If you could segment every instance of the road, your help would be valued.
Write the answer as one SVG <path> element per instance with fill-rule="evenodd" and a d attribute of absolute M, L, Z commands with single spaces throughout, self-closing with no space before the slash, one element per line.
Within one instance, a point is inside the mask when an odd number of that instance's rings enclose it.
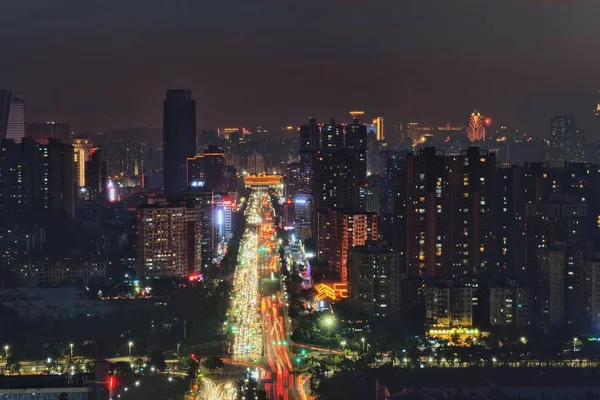
<path fill-rule="evenodd" d="M 287 313 L 287 296 L 280 276 L 280 261 L 274 221 L 275 215 L 269 194 L 265 191 L 255 190 L 250 196 L 246 212 L 247 229 L 242 239 L 234 281 L 232 297 L 232 309 L 229 313 L 230 321 L 228 328 L 234 335 L 232 350 L 234 360 L 255 362 L 261 370 L 260 378 L 271 400 L 295 400 L 301 398 L 295 385 L 289 339 L 289 321 Z"/>

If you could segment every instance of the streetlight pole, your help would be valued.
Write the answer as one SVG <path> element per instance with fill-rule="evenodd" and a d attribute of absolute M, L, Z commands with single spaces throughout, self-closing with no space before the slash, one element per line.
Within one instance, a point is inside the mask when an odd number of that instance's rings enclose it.
<path fill-rule="evenodd" d="M 134 344 L 132 341 L 129 341 L 128 344 L 129 355 L 131 358 L 132 354 L 132 348 Z"/>
<path fill-rule="evenodd" d="M 361 338 L 362 346 L 363 353 L 365 350 L 365 338 L 363 338 L 365 337 Z"/>
<path fill-rule="evenodd" d="M 5 354 L 6 359 L 8 359 L 8 353 L 10 346 L 8 345 L 6 345 L 4 346 Z"/>
<path fill-rule="evenodd" d="M 70 350 L 70 356 L 72 360 L 73 358 L 73 350 L 74 344 L 72 343 L 69 344 Z"/>
<path fill-rule="evenodd" d="M 177 355 L 179 358 L 180 354 L 180 343 L 177 343 Z"/>

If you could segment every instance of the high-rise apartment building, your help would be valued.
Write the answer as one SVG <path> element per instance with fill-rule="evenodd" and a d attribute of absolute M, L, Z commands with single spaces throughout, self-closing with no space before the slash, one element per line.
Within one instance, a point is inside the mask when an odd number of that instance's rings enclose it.
<path fill-rule="evenodd" d="M 193 189 L 198 188 L 203 188 L 213 190 L 220 192 L 224 191 L 225 187 L 225 159 L 223 151 L 217 146 L 211 145 L 201 154 L 187 160 L 188 165 L 187 174 L 188 186 Z"/>
<path fill-rule="evenodd" d="M 36 218 L 51 214 L 72 218 L 75 214 L 75 172 L 72 146 L 52 140 L 47 144 L 40 144 L 26 137 L 21 143 L 17 143 L 13 140 L 4 140 L 0 145 L 0 212 L 12 216 L 25 215 Z"/>
<path fill-rule="evenodd" d="M 339 273 L 342 282 L 348 282 L 348 257 L 351 251 L 354 247 L 363 246 L 370 241 L 377 241 L 378 237 L 378 217 L 376 213 L 372 213 L 356 211 L 349 211 L 337 209 L 333 209 L 329 213 L 328 223 L 329 259 L 330 266 Z"/>
<path fill-rule="evenodd" d="M 26 136 L 40 143 L 47 143 L 51 138 L 65 143 L 70 143 L 70 125 L 66 122 L 60 122 L 49 121 L 45 122 L 27 122 Z"/>
<path fill-rule="evenodd" d="M 246 170 L 248 174 L 256 175 L 266 173 L 265 162 L 263 154 L 256 152 L 252 152 L 254 153 L 249 154 L 247 159 L 246 166 Z"/>
<path fill-rule="evenodd" d="M 137 212 L 137 247 L 138 251 L 137 268 L 137 276 L 150 278 L 163 277 L 183 277 L 200 271 L 201 250 L 200 237 L 200 212 L 197 207 L 189 207 L 182 205 L 157 204 L 138 207 Z"/>
<path fill-rule="evenodd" d="M 521 287 L 513 285 L 506 285 L 504 286 L 494 286 L 490 287 L 489 305 L 490 305 L 489 316 L 489 322 L 491 326 L 514 327 L 518 329 L 525 329 L 531 326 L 531 312 L 532 308 L 531 299 L 531 293 L 529 287 Z"/>
<path fill-rule="evenodd" d="M 367 172 L 367 125 L 360 123 L 359 119 L 354 119 L 352 124 L 346 125 L 345 130 L 345 147 L 350 163 L 350 196 L 351 206 L 354 208 L 364 207 L 364 185 L 366 184 Z"/>
<path fill-rule="evenodd" d="M 300 163 L 288 163 L 286 166 L 286 171 L 284 179 L 285 180 L 284 193 L 285 198 L 292 198 L 301 191 L 300 188 L 302 183 L 301 178 L 301 170 Z"/>
<path fill-rule="evenodd" d="M 354 247 L 350 253 L 348 264 L 348 279 L 350 295 L 350 308 L 354 312 L 380 317 L 388 317 L 396 315 L 400 309 L 400 268 L 401 258 L 399 253 L 392 252 L 386 249 L 370 246 Z"/>
<path fill-rule="evenodd" d="M 564 166 L 565 162 L 580 162 L 585 161 L 581 158 L 583 153 L 584 141 L 582 131 L 577 130 L 574 117 L 569 115 L 560 115 L 550 118 L 550 124 L 549 147 L 549 161 L 552 166 Z"/>
<path fill-rule="evenodd" d="M 332 118 L 329 124 L 324 125 L 321 129 L 321 143 L 320 147 L 323 149 L 340 149 L 344 148 L 344 127 L 340 124 L 336 124 L 335 119 Z"/>
<path fill-rule="evenodd" d="M 314 177 L 314 165 L 317 153 L 321 145 L 321 128 L 317 123 L 315 118 L 311 118 L 308 124 L 301 125 L 299 129 L 300 137 L 300 147 L 299 151 L 300 155 L 301 179 L 302 183 L 301 191 L 312 194 L 312 188 Z"/>
<path fill-rule="evenodd" d="M 435 282 L 430 282 L 425 289 L 425 305 L 426 321 L 429 326 L 440 328 L 468 328 L 473 326 L 473 321 L 474 307 L 473 300 L 474 288 L 467 286 L 453 285 L 451 281 L 439 281 Z"/>
<path fill-rule="evenodd" d="M 148 173 L 157 170 L 162 169 L 162 160 L 152 161 L 153 151 L 150 140 L 139 140 L 123 138 L 112 134 L 109 136 L 105 134 L 94 139 L 97 145 L 102 149 L 108 175 L 112 176 L 117 175 L 123 175 L 129 178 L 141 177 L 144 173 Z"/>
<path fill-rule="evenodd" d="M 187 189 L 187 159 L 196 156 L 196 103 L 192 98 L 191 91 L 186 89 L 169 89 L 166 94 L 166 99 L 163 104 L 163 152 L 164 172 L 165 194 L 169 197 L 184 195 Z"/>
<path fill-rule="evenodd" d="M 598 259 L 598 255 L 597 253 L 593 260 L 587 261 L 585 265 L 586 271 L 585 270 L 586 282 L 586 299 L 587 303 L 586 308 L 588 312 L 589 322 L 590 326 L 596 329 L 600 327 L 600 262 Z"/>
<path fill-rule="evenodd" d="M 26 103 L 24 97 L 10 90 L 0 90 L 0 139 L 11 139 L 18 143 L 26 136 Z"/>
<path fill-rule="evenodd" d="M 394 246 L 406 255 L 408 276 L 447 278 L 473 273 L 480 274 L 484 271 L 494 268 L 495 234 L 496 168 L 495 155 L 473 147 L 456 155 L 448 156 L 432 147 L 428 147 L 415 154 L 409 154 L 407 158 L 407 167 L 400 173 L 395 222 Z"/>
<path fill-rule="evenodd" d="M 89 157 L 85 167 L 86 184 L 85 189 L 86 189 L 85 196 L 86 199 L 96 201 L 107 199 L 107 183 L 106 164 L 103 155 L 103 150 L 96 148 L 89 153 Z"/>
<path fill-rule="evenodd" d="M 199 237 L 201 244 L 201 267 L 204 272 L 212 266 L 216 257 L 216 253 L 219 241 L 219 230 L 217 224 L 217 204 L 215 192 L 212 190 L 192 189 L 186 198 L 187 204 L 191 204 L 197 207 L 200 214 Z"/>

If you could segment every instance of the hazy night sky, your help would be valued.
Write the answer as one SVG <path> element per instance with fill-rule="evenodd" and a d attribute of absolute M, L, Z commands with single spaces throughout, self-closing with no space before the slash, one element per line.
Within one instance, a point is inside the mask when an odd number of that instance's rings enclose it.
<path fill-rule="evenodd" d="M 198 127 L 246 125 L 274 126 L 300 123 L 310 116 L 346 120 L 349 108 L 364 108 L 370 116 L 383 115 L 388 125 L 404 120 L 463 122 L 474 107 L 491 116 L 495 123 L 524 128 L 535 134 L 546 134 L 550 115 L 570 112 L 590 136 L 600 137 L 592 113 L 600 83 L 600 0 L 243 0 L 1 0 L 0 5 L 0 87 L 24 92 L 28 103 L 28 120 L 68 120 L 78 133 L 133 126 L 161 126 L 162 101 L 167 88 L 191 88 L 197 101 Z"/>

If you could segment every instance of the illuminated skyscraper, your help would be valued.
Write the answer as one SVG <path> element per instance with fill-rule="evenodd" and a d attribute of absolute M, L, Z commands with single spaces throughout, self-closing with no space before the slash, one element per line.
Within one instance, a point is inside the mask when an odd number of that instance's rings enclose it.
<path fill-rule="evenodd" d="M 26 117 L 26 103 L 23 97 L 9 90 L 0 90 L 0 139 L 12 139 L 19 144 L 26 133 L 25 123 Z"/>
<path fill-rule="evenodd" d="M 377 140 L 380 141 L 384 140 L 384 121 L 383 117 L 378 117 L 374 119 L 373 118 L 373 123 L 376 127 L 376 130 Z"/>
<path fill-rule="evenodd" d="M 470 142 L 482 141 L 485 140 L 486 131 L 485 126 L 485 118 L 481 113 L 476 110 L 475 109 L 469 118 L 467 126 L 467 134 Z"/>
<path fill-rule="evenodd" d="M 163 106 L 163 149 L 165 193 L 168 196 L 179 196 L 184 194 L 187 188 L 187 159 L 196 156 L 196 103 L 192 98 L 191 91 L 186 89 L 172 89 L 167 91 Z"/>
<path fill-rule="evenodd" d="M 594 111 L 595 116 L 599 118 L 600 118 L 600 89 L 598 92 L 598 99 L 596 107 Z"/>
<path fill-rule="evenodd" d="M 77 184 L 80 188 L 84 188 L 86 185 L 86 163 L 89 159 L 90 154 L 95 147 L 89 139 L 78 138 L 73 140 L 74 155 L 74 159 L 76 170 L 76 180 Z"/>

